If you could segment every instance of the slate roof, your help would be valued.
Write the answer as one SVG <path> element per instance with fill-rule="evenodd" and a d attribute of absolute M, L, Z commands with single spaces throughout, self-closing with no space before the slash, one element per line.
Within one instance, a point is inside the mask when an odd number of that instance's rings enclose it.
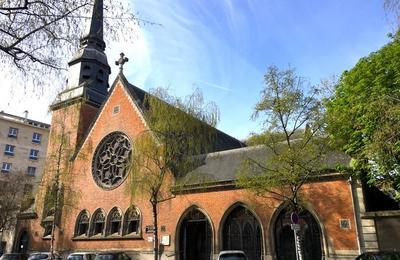
<path fill-rule="evenodd" d="M 205 155 L 204 160 L 204 164 L 189 173 L 179 181 L 179 185 L 189 185 L 213 183 L 233 181 L 237 179 L 238 170 L 242 162 L 248 158 L 250 158 L 262 162 L 268 157 L 268 151 L 265 146 L 259 145 L 260 146 L 255 146 L 212 153 Z M 336 165 L 348 166 L 351 158 L 343 153 L 332 151 L 321 161 L 321 168 L 335 170 Z"/>
<path fill-rule="evenodd" d="M 215 144 L 214 144 L 212 152 L 216 152 L 221 151 L 233 149 L 245 147 L 246 145 L 242 142 L 231 136 L 217 129 L 216 128 L 216 133 Z M 146 95 L 151 95 L 151 94 L 129 83 L 123 75 L 124 74 L 120 74 L 121 79 L 124 83 L 131 95 L 135 100 L 138 105 L 144 110 L 145 109 L 143 106 L 144 100 Z M 169 106 L 171 106 L 167 103 L 164 103 Z"/>

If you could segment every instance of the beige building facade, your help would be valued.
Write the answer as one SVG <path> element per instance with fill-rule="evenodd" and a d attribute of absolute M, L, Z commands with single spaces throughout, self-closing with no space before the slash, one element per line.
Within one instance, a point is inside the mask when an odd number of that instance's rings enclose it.
<path fill-rule="evenodd" d="M 18 173 L 27 175 L 29 184 L 25 187 L 20 187 L 35 193 L 40 182 L 45 162 L 47 146 L 50 128 L 49 124 L 29 119 L 28 116 L 28 111 L 24 111 L 25 116 L 17 116 L 0 111 L 0 179 L 4 178 L 7 174 L 14 174 Z M 14 236 L 14 230 L 0 230 L 1 248 L 6 252 L 11 252 Z"/>

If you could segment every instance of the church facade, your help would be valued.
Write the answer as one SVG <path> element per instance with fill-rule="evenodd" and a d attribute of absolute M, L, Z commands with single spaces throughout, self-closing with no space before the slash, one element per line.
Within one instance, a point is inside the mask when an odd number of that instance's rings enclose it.
<path fill-rule="evenodd" d="M 134 259 L 153 259 L 153 221 L 151 207 L 147 197 L 132 197 L 127 194 L 128 185 L 125 166 L 136 137 L 149 128 L 142 111 L 143 98 L 147 93 L 128 82 L 121 71 L 108 90 L 108 77 L 110 71 L 104 51 L 105 46 L 102 31 L 103 1 L 96 0 L 93 11 L 92 22 L 81 42 L 80 48 L 69 64 L 70 70 L 68 85 L 52 106 L 52 126 L 47 154 L 58 154 L 62 142 L 68 144 L 68 159 L 59 157 L 62 163 L 56 164 L 57 158 L 48 158 L 42 188 L 37 197 L 35 211 L 21 215 L 14 250 L 20 252 L 49 251 L 50 246 L 62 254 L 78 251 L 125 251 Z M 290 213 L 286 204 L 275 199 L 257 197 L 249 191 L 237 188 L 235 184 L 235 174 L 242 158 L 248 155 L 263 153 L 259 147 L 245 147 L 243 143 L 221 132 L 219 136 L 221 148 L 207 155 L 204 164 L 198 169 L 212 177 L 208 183 L 190 183 L 172 199 L 159 204 L 158 229 L 161 259 L 175 259 L 186 260 L 215 259 L 221 250 L 239 249 L 245 251 L 250 259 L 295 259 L 294 238 Z M 333 172 L 304 184 L 301 193 L 306 209 L 300 213 L 301 241 L 304 259 L 352 259 L 367 247 L 364 239 L 359 236 L 366 229 L 372 235 L 375 231 L 374 226 L 362 221 L 359 216 L 363 206 L 362 191 L 358 185 L 339 173 Z M 49 191 L 44 185 L 56 176 L 69 187 L 62 192 L 69 198 L 64 198 L 62 215 L 58 216 L 49 207 L 46 195 Z M 377 249 L 376 239 L 369 241 L 368 246 L 371 250 Z M 52 224 L 56 220 L 57 226 L 52 231 Z M 60 171 L 67 171 L 66 175 L 60 176 Z"/>

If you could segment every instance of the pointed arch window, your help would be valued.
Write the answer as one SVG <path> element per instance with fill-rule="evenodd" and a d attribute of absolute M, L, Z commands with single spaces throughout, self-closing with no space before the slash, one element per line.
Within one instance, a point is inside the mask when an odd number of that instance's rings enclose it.
<path fill-rule="evenodd" d="M 222 227 L 222 246 L 223 250 L 243 250 L 249 258 L 247 259 L 257 260 L 261 259 L 262 246 L 261 225 L 252 212 L 242 205 L 238 205 L 228 213 Z"/>
<path fill-rule="evenodd" d="M 50 238 L 52 231 L 53 224 L 54 220 L 55 212 L 54 206 L 53 208 L 48 209 L 45 215 L 47 216 L 42 220 L 42 227 L 44 228 L 43 237 L 43 238 L 47 239 Z"/>
<path fill-rule="evenodd" d="M 323 254 L 322 239 L 320 226 L 315 217 L 307 210 L 303 209 L 299 214 L 299 222 L 300 226 L 299 237 L 302 249 L 303 259 L 318 260 L 322 259 Z M 293 232 L 291 228 L 291 218 L 290 218 L 292 211 L 289 207 L 284 207 L 279 213 L 274 225 L 274 234 L 276 255 L 277 259 L 291 259 L 296 256 L 295 247 L 295 241 L 293 236 Z"/>
<path fill-rule="evenodd" d="M 124 230 L 123 234 L 126 235 L 139 235 L 140 233 L 140 213 L 139 209 L 134 206 L 131 206 L 126 212 L 124 218 Z"/>
<path fill-rule="evenodd" d="M 91 228 L 91 232 L 90 232 L 92 236 L 98 235 L 102 235 L 104 234 L 105 224 L 105 219 L 106 219 L 104 211 L 102 209 L 97 209 L 93 215 L 93 218 Z"/>
<path fill-rule="evenodd" d="M 87 236 L 88 234 L 90 219 L 90 218 L 89 214 L 87 210 L 82 210 L 78 216 L 76 223 L 75 234 L 75 236 L 81 236 L 83 235 Z"/>
<path fill-rule="evenodd" d="M 122 222 L 122 213 L 120 209 L 116 207 L 112 209 L 108 215 L 107 228 L 107 235 L 119 235 L 121 234 Z"/>

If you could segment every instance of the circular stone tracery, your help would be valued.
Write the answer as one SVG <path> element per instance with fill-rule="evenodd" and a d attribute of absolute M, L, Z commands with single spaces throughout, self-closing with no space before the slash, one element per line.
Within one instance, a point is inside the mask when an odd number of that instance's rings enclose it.
<path fill-rule="evenodd" d="M 127 176 L 127 169 L 131 154 L 132 146 L 128 137 L 123 132 L 113 132 L 104 137 L 97 147 L 92 161 L 92 175 L 97 185 L 106 190 L 111 190 L 116 188 L 124 181 Z"/>

